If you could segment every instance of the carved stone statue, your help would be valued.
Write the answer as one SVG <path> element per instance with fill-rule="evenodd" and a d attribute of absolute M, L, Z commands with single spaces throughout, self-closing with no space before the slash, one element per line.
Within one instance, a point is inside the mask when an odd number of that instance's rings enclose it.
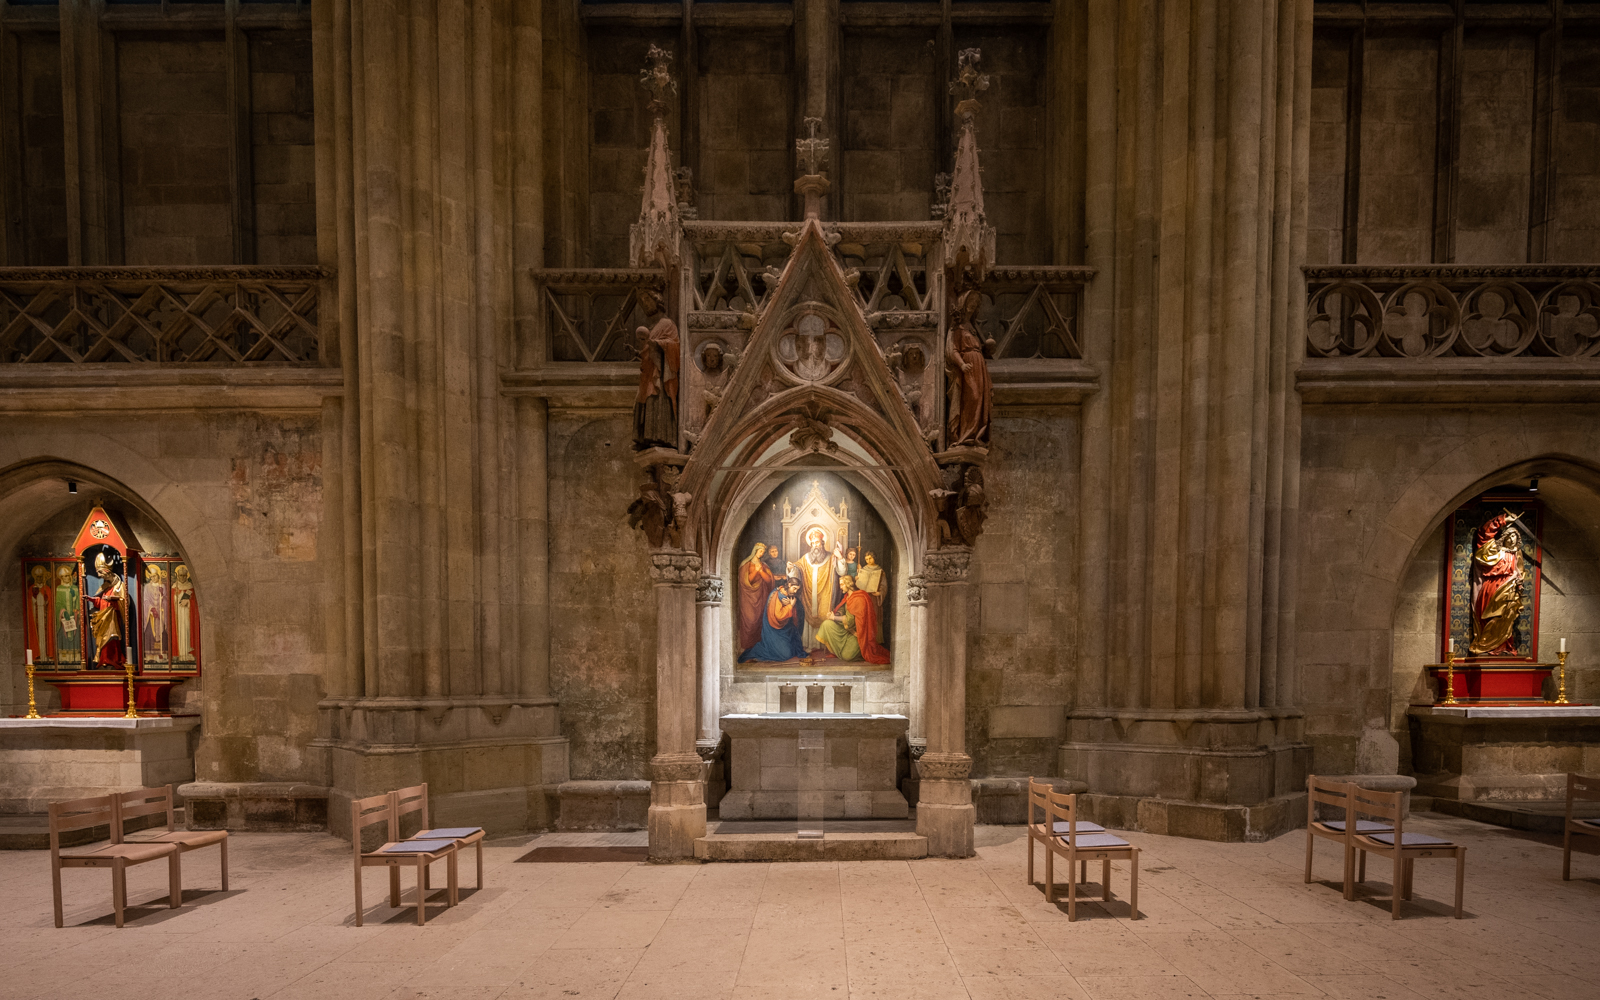
<path fill-rule="evenodd" d="M 660 548 L 665 540 L 671 511 L 667 501 L 654 477 L 648 477 L 641 483 L 639 495 L 628 508 L 628 523 L 631 528 L 644 530 L 650 548 Z"/>
<path fill-rule="evenodd" d="M 992 354 L 994 342 L 980 340 L 973 322 L 982 299 L 978 290 L 970 289 L 959 295 L 952 317 L 946 354 L 948 394 L 947 425 L 947 446 L 986 446 L 989 439 L 992 404 L 992 385 L 985 359 Z"/>
<path fill-rule="evenodd" d="M 637 328 L 640 377 L 634 410 L 634 439 L 637 450 L 653 447 L 678 448 L 678 402 L 679 338 L 677 326 L 664 312 L 659 296 L 648 288 L 638 293 L 639 304 L 654 324 Z"/>
<path fill-rule="evenodd" d="M 975 545 L 987 516 L 987 501 L 982 470 L 973 465 L 943 467 L 945 487 L 929 491 L 937 512 L 941 545 Z"/>

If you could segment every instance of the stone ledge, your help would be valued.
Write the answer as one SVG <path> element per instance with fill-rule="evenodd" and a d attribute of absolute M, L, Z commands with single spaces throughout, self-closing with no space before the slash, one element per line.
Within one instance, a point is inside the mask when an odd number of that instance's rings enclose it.
<path fill-rule="evenodd" d="M 816 794 L 821 798 L 823 817 L 830 820 L 851 819 L 906 819 L 909 815 L 909 805 L 904 795 L 897 790 L 849 791 L 829 789 Z M 732 789 L 723 796 L 719 805 L 719 816 L 725 820 L 791 820 L 797 817 L 800 792 L 793 790 L 754 790 Z"/>
<path fill-rule="evenodd" d="M 1401 792 L 1401 818 L 1409 816 L 1412 810 L 1412 793 L 1418 784 L 1417 778 L 1405 775 L 1357 774 L 1347 775 L 1316 775 L 1326 780 L 1351 783 L 1368 790 L 1383 792 Z M 1322 810 L 1328 807 L 1319 807 L 1319 818 L 1343 818 L 1342 811 L 1330 810 L 1327 817 L 1322 816 Z M 1338 817 L 1333 815 L 1333 811 L 1339 811 Z"/>
<path fill-rule="evenodd" d="M 329 787 L 293 782 L 192 782 L 180 786 L 176 793 L 185 801 L 187 826 L 189 830 L 272 831 L 318 831 L 327 829 Z"/>
<path fill-rule="evenodd" d="M 605 830 L 610 831 L 647 829 L 651 783 L 647 780 L 579 780 L 559 783 L 556 790 L 560 805 L 555 829 L 565 831 Z"/>
<path fill-rule="evenodd" d="M 1307 794 L 1302 792 L 1273 798 L 1255 805 L 1225 805 L 1113 795 L 1080 795 L 1079 802 L 1085 818 L 1113 829 L 1223 842 L 1263 842 L 1304 825 Z"/>
<path fill-rule="evenodd" d="M 928 857 L 928 842 L 924 836 L 908 833 L 829 833 L 821 839 L 800 840 L 793 834 L 714 834 L 698 838 L 694 841 L 694 858 L 708 861 L 817 861 L 906 860 Z"/>
<path fill-rule="evenodd" d="M 1018 825 L 1027 823 L 1027 794 L 1028 778 L 999 778 L 990 777 L 971 779 L 972 800 L 977 812 L 976 823 L 988 825 Z M 1065 778 L 1036 778 L 1032 780 L 1048 782 L 1059 792 L 1082 794 L 1089 790 L 1086 782 Z"/>

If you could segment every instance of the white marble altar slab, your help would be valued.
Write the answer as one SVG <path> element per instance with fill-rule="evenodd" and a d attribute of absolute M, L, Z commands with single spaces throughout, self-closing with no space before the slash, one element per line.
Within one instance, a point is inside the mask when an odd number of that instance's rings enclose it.
<path fill-rule="evenodd" d="M 1474 706 L 1436 706 L 1431 706 L 1431 715 L 1471 718 L 1547 718 L 1600 717 L 1600 706 L 1590 705 L 1545 705 L 1480 707 Z"/>
<path fill-rule="evenodd" d="M 35 719 L 20 717 L 0 718 L 0 729 L 17 728 L 55 728 L 86 729 L 101 728 L 142 730 L 147 729 L 191 728 L 199 724 L 198 716 L 172 717 L 150 717 L 130 718 L 114 716 L 99 717 L 46 717 Z"/>

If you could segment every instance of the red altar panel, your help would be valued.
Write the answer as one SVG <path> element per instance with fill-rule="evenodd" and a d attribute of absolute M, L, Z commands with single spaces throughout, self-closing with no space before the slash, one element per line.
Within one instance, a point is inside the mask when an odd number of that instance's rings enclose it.
<path fill-rule="evenodd" d="M 1531 665 L 1517 667 L 1464 665 L 1458 664 L 1454 667 L 1452 690 L 1459 702 L 1474 703 L 1486 701 L 1511 702 L 1544 702 L 1543 685 L 1552 672 L 1553 666 Z M 1435 688 L 1441 701 L 1445 696 L 1445 667 L 1430 665 L 1429 670 L 1435 681 Z"/>

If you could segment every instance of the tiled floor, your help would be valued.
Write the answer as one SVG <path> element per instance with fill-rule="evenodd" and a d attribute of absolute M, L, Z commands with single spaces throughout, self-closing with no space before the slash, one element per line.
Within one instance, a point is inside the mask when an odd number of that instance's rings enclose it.
<path fill-rule="evenodd" d="M 1551 839 L 1429 814 L 1407 828 L 1459 838 L 1469 846 L 1465 921 L 1448 917 L 1453 864 L 1417 862 L 1414 903 L 1398 924 L 1388 920 L 1388 864 L 1374 860 L 1365 897 L 1346 903 L 1332 883 L 1302 883 L 1303 832 L 1254 845 L 1224 845 L 1134 834 L 1143 851 L 1142 920 L 1127 920 L 1125 870 L 1112 875 L 1116 902 L 1083 906 L 1076 924 L 1025 883 L 1021 828 L 980 827 L 976 860 L 782 865 L 514 864 L 532 842 L 525 836 L 490 843 L 486 887 L 418 929 L 410 913 L 378 905 L 354 928 L 348 846 L 321 834 L 242 834 L 232 837 L 233 890 L 217 892 L 215 851 L 185 856 L 189 902 L 181 910 L 138 909 L 120 932 L 110 925 L 108 873 L 66 871 L 68 928 L 52 927 L 47 854 L 0 851 L 2 997 L 170 998 L 531 1000 L 535 998 L 838 998 L 1022 1000 L 1280 996 L 1410 1000 L 1419 997 L 1600 999 L 1600 856 L 1576 856 L 1574 882 L 1561 882 L 1559 844 Z M 162 893 L 164 865 L 137 868 L 130 878 L 131 899 L 148 902 Z M 1317 873 L 1330 880 L 1340 869 L 1335 848 L 1320 844 Z M 368 872 L 368 900 L 384 900 L 383 873 Z"/>

